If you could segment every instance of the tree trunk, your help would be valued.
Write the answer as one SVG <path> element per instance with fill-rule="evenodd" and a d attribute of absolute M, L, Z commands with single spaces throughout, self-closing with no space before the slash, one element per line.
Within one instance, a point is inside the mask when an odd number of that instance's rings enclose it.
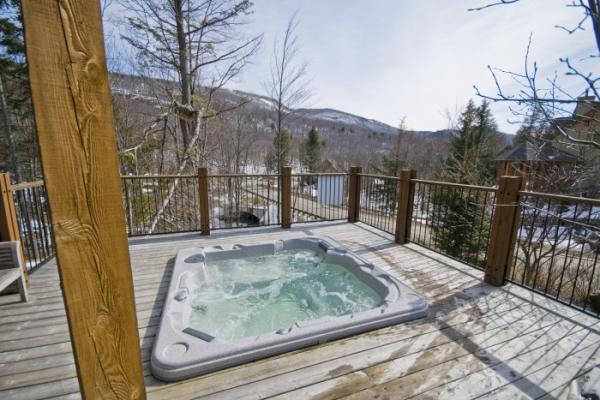
<path fill-rule="evenodd" d="M 0 75 L 0 107 L 2 115 L 3 128 L 6 139 L 8 149 L 11 163 L 11 167 L 14 178 L 16 182 L 21 182 L 21 178 L 20 171 L 17 160 L 16 155 L 16 147 L 13 138 L 10 125 L 10 119 L 9 112 L 4 90 L 3 85 L 2 77 Z"/>
<path fill-rule="evenodd" d="M 191 107 L 192 106 L 191 101 L 192 100 L 191 89 L 192 84 L 189 70 L 188 57 L 188 53 L 189 51 L 185 35 L 185 24 L 184 19 L 183 4 L 182 0 L 174 0 L 173 5 L 176 21 L 177 40 L 179 51 L 179 68 L 181 92 L 181 105 Z M 192 122 L 186 118 L 182 118 L 180 114 L 179 120 L 182 133 L 183 144 L 183 148 L 187 150 L 190 140 L 191 132 L 193 132 Z"/>
<path fill-rule="evenodd" d="M 600 0 L 588 0 L 589 11 L 591 20 L 592 20 L 592 25 L 594 30 L 596 45 L 600 54 L 600 13 L 599 15 L 600 9 Z"/>

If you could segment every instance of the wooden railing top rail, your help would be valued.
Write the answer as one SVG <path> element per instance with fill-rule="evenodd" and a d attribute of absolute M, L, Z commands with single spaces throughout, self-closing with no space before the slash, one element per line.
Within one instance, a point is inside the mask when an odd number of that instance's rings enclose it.
<path fill-rule="evenodd" d="M 122 175 L 121 178 L 124 179 L 160 179 L 165 178 L 169 179 L 182 178 L 194 178 L 199 176 L 197 175 L 188 174 L 186 175 Z M 210 178 L 217 178 L 240 177 L 275 177 L 282 176 L 279 174 L 267 173 L 265 174 L 208 174 L 207 177 Z M 299 173 L 295 174 L 292 174 L 292 176 L 344 176 L 349 175 L 346 173 Z"/>
<path fill-rule="evenodd" d="M 40 187 L 44 185 L 44 181 L 43 180 L 39 180 L 37 181 L 29 182 L 25 182 L 12 185 L 11 184 L 10 190 L 15 191 L 23 190 L 31 188 Z"/>
<path fill-rule="evenodd" d="M 468 189 L 474 189 L 483 191 L 494 192 L 498 191 L 496 187 L 482 186 L 463 184 L 453 183 L 449 182 L 437 181 L 418 179 L 411 179 L 411 182 L 418 183 L 436 185 L 452 187 Z"/>
<path fill-rule="evenodd" d="M 347 173 L 293 173 L 292 176 L 345 176 L 350 175 Z"/>
<path fill-rule="evenodd" d="M 556 200 L 568 202 L 589 204 L 595 206 L 600 206 L 600 199 L 596 199 L 581 197 L 572 196 L 555 194 L 539 192 L 527 191 L 519 191 L 519 196 L 530 197 L 534 197 L 543 198 L 551 200 Z"/>
<path fill-rule="evenodd" d="M 281 175 L 279 174 L 209 174 L 208 173 L 207 178 L 220 178 L 239 177 L 277 177 Z"/>
<path fill-rule="evenodd" d="M 388 179 L 397 180 L 401 179 L 399 177 L 382 175 L 374 174 L 358 174 L 359 176 L 364 177 L 380 179 Z"/>
<path fill-rule="evenodd" d="M 197 178 L 198 176 L 199 175 L 191 174 L 187 174 L 185 175 L 121 175 L 121 179 L 163 179 L 190 178 Z"/>
<path fill-rule="evenodd" d="M 188 178 L 196 178 L 199 176 L 196 174 L 187 174 L 185 175 L 122 175 L 121 178 L 124 179 L 165 179 Z M 274 177 L 281 176 L 278 174 L 210 174 L 206 176 L 210 178 L 213 177 L 217 178 L 230 177 Z"/>

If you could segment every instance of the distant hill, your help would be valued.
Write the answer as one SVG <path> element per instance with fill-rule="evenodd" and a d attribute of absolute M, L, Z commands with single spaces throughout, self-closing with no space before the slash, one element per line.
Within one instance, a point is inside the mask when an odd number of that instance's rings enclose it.
<path fill-rule="evenodd" d="M 313 123 L 318 129 L 321 124 L 330 129 L 332 125 L 337 125 L 338 129 L 343 127 L 351 131 L 391 136 L 397 134 L 397 128 L 382 122 L 331 108 L 302 108 L 297 110 L 295 114 L 307 124 Z M 117 74 L 111 74 L 111 85 L 113 93 L 119 95 L 124 95 L 147 101 L 160 102 L 161 94 L 157 94 L 157 87 L 163 88 L 168 87 L 175 91 L 174 82 Z M 216 103 L 224 103 L 228 106 L 245 102 L 249 102 L 253 108 L 260 109 L 269 113 L 275 112 L 275 101 L 265 96 L 255 94 L 242 91 L 223 88 L 216 93 Z M 447 136 L 448 130 L 439 131 L 417 131 L 415 132 L 433 138 Z"/>
<path fill-rule="evenodd" d="M 334 159 L 344 165 L 355 163 L 364 163 L 391 146 L 397 134 L 397 128 L 382 122 L 342 111 L 328 108 L 301 108 L 285 121 L 285 126 L 296 141 L 305 138 L 312 127 L 316 128 L 325 144 L 325 156 Z M 276 104 L 274 100 L 264 96 L 237 90 L 221 89 L 214 94 L 213 107 L 217 109 L 235 108 L 238 104 L 244 104 L 244 108 L 255 121 L 262 137 L 259 144 L 262 149 L 268 147 L 276 131 Z M 111 85 L 113 94 L 142 102 L 146 111 L 152 108 L 168 105 L 169 99 L 165 94 L 167 90 L 177 93 L 175 82 L 116 74 L 111 74 Z M 446 129 L 437 131 L 413 131 L 416 135 L 429 142 L 440 142 L 441 147 L 446 144 L 453 131 Z"/>

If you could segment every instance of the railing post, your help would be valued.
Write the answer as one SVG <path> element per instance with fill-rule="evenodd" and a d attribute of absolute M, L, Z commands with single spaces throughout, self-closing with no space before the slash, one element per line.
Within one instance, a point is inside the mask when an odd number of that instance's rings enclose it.
<path fill-rule="evenodd" d="M 23 246 L 19 232 L 19 227 L 13 195 L 11 188 L 11 184 L 10 175 L 7 173 L 0 173 L 0 241 L 19 241 L 19 250 L 21 254 L 21 258 L 25 264 L 25 260 Z M 29 287 L 29 278 L 26 266 L 22 265 L 24 275 L 26 279 L 27 286 Z M 11 286 L 10 292 L 17 292 L 18 290 L 17 286 L 13 284 L 14 290 Z"/>
<path fill-rule="evenodd" d="M 201 235 L 210 235 L 210 216 L 209 211 L 208 188 L 208 171 L 206 167 L 199 167 L 198 170 L 198 186 L 199 196 L 200 218 L 200 227 Z"/>
<path fill-rule="evenodd" d="M 489 284 L 496 286 L 502 286 L 505 282 L 505 277 L 512 261 L 512 255 L 516 239 L 516 235 L 519 205 L 519 191 L 521 188 L 522 176 L 503 176 L 498 179 L 499 186 L 494 207 L 495 211 L 492 223 L 490 237 L 484 281 Z"/>
<path fill-rule="evenodd" d="M 416 178 L 416 171 L 409 169 L 401 169 L 397 198 L 398 198 L 397 205 L 395 237 L 395 242 L 399 244 L 404 244 L 408 241 L 409 237 L 411 220 L 412 216 L 414 196 L 414 185 L 410 180 Z"/>
<path fill-rule="evenodd" d="M 350 169 L 348 185 L 348 222 L 353 223 L 359 221 L 360 205 L 360 175 L 362 172 L 362 167 L 358 166 L 352 166 Z"/>
<path fill-rule="evenodd" d="M 281 169 L 281 226 L 283 228 L 291 228 L 291 219 L 292 215 L 291 204 L 291 176 L 292 168 L 289 166 L 283 166 Z"/>
<path fill-rule="evenodd" d="M 12 194 L 10 177 L 8 173 L 0 173 L 0 241 L 8 241 L 19 240 L 19 233 L 14 202 Z"/>

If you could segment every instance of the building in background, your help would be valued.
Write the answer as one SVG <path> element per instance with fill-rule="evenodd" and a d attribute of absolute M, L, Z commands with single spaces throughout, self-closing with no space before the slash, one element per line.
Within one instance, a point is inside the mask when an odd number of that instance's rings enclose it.
<path fill-rule="evenodd" d="M 345 184 L 346 182 L 346 175 L 319 175 L 317 181 L 317 203 L 323 205 L 331 205 L 342 206 L 344 202 L 346 190 Z M 332 160 L 327 159 L 323 162 L 323 166 L 320 173 L 339 173 L 343 172 L 336 165 Z"/>

